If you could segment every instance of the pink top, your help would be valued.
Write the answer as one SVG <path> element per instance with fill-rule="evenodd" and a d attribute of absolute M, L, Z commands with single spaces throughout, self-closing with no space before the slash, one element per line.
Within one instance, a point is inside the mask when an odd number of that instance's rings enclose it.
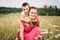
<path fill-rule="evenodd" d="M 32 23 L 35 25 L 31 26 L 27 26 L 24 21 L 21 20 L 22 23 L 24 28 L 24 35 L 23 33 L 24 37 L 24 40 L 35 40 L 35 37 L 39 36 L 37 35 L 42 35 L 43 36 L 41 32 L 39 27 L 37 26 L 39 22 L 37 18 L 37 21 Z M 20 30 L 18 33 L 18 37 L 20 37 Z"/>
<path fill-rule="evenodd" d="M 29 33 L 35 26 L 36 28 L 35 24 L 32 28 L 32 26 L 27 26 L 24 22 L 23 20 L 22 23 L 24 27 L 24 33 Z"/>
<path fill-rule="evenodd" d="M 21 20 L 22 23 L 24 27 L 24 33 L 26 33 L 30 32 L 33 28 L 38 26 L 39 25 L 39 21 L 37 17 L 37 21 L 32 23 L 34 24 L 32 28 L 32 26 L 27 26 L 23 20 Z"/>

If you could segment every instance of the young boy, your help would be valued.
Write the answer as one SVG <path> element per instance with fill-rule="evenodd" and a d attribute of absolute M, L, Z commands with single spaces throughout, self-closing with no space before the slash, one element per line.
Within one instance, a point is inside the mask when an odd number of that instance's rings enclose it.
<path fill-rule="evenodd" d="M 29 13 L 30 5 L 26 2 L 22 4 L 22 11 L 20 15 L 20 22 L 22 20 L 26 22 L 28 22 L 29 22 L 28 18 L 26 21 L 26 19 Z M 20 27 L 19 25 L 17 32 L 17 36 L 16 40 L 18 40 L 19 36 Z M 28 21 L 27 21 L 27 20 L 28 20 Z"/>
<path fill-rule="evenodd" d="M 20 16 L 20 20 L 23 20 L 27 22 L 27 20 L 25 20 L 25 17 L 27 17 L 29 13 L 30 5 L 29 4 L 25 2 L 25 3 L 22 4 L 22 11 Z"/>

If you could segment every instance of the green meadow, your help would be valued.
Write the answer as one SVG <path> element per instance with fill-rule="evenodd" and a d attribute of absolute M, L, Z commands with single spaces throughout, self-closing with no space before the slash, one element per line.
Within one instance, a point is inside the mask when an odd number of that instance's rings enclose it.
<path fill-rule="evenodd" d="M 19 24 L 20 17 L 20 13 L 11 13 L 9 14 L 0 14 L 0 40 L 15 40 L 17 32 L 17 31 Z M 38 16 L 40 21 L 40 28 L 43 34 L 45 34 L 44 40 L 60 40 L 60 16 Z"/>

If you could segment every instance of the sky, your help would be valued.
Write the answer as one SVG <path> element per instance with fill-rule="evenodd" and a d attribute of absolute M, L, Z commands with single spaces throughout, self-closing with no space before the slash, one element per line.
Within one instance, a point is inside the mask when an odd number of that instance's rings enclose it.
<path fill-rule="evenodd" d="M 0 7 L 13 7 L 20 8 L 21 6 L 24 2 L 28 2 L 30 5 L 31 6 L 39 7 L 39 8 L 44 6 L 45 5 L 51 6 L 49 5 L 58 6 L 56 7 L 60 8 L 60 0 L 0 0 Z"/>

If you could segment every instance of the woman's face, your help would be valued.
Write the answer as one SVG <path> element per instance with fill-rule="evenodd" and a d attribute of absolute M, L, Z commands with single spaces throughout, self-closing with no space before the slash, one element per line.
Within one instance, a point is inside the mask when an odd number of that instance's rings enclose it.
<path fill-rule="evenodd" d="M 29 15 L 31 19 L 35 19 L 37 16 L 37 9 L 31 9 L 29 13 Z"/>

